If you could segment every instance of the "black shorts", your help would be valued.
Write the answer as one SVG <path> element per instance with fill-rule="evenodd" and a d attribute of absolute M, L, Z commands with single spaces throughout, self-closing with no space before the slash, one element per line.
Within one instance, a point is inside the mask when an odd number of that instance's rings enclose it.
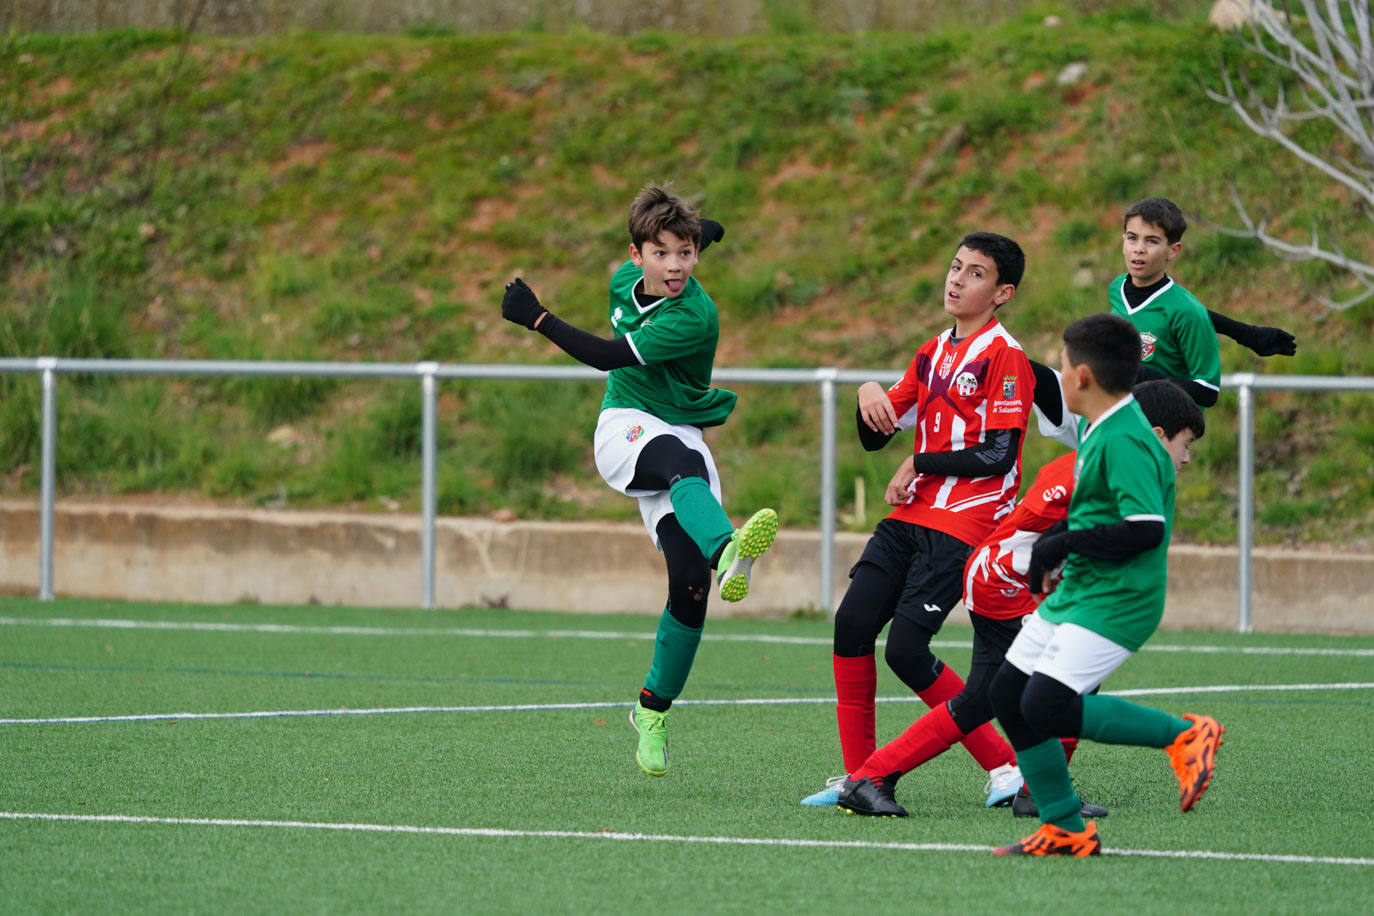
<path fill-rule="evenodd" d="M 954 606 L 962 597 L 963 568 L 972 551 L 972 545 L 945 533 L 916 524 L 885 518 L 876 527 L 855 567 L 863 563 L 873 564 L 904 583 L 893 614 L 933 634 L 938 631 Z"/>

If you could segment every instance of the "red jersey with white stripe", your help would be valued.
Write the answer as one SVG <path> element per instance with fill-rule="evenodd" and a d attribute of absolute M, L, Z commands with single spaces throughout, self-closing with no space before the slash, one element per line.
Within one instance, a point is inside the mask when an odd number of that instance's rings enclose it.
<path fill-rule="evenodd" d="M 1032 548 L 1043 532 L 1067 517 L 1074 481 L 1075 452 L 1070 452 L 1045 465 L 1037 475 L 1026 496 L 969 558 L 964 571 L 964 603 L 969 612 L 996 619 L 1009 619 L 1023 616 L 1035 610 L 1038 605 L 1030 594 L 1028 571 Z"/>
<path fill-rule="evenodd" d="M 994 317 L 982 329 L 956 342 L 950 329 L 922 345 L 903 377 L 886 392 L 899 418 L 899 429 L 915 428 L 915 453 L 960 451 L 981 444 L 993 429 L 1019 429 L 1024 437 L 1033 397 L 1034 379 L 1029 361 L 1018 343 Z M 893 510 L 888 517 L 938 530 L 973 545 L 980 543 L 999 520 L 1012 511 L 1020 480 L 1020 449 L 1011 468 L 1005 475 L 976 477 L 918 474 L 909 489 L 907 501 Z"/>

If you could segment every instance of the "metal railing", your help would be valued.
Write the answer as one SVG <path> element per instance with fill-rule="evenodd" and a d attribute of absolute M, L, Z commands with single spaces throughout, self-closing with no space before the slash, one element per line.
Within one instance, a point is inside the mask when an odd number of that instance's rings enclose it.
<path fill-rule="evenodd" d="M 439 379 L 528 381 L 553 380 L 596 381 L 607 374 L 584 366 L 561 366 L 444 364 L 436 362 L 380 363 L 184 360 L 186 361 L 42 358 L 0 358 L 0 373 L 41 375 L 40 567 L 38 598 L 53 599 L 53 529 L 57 435 L 57 381 L 58 375 L 323 377 L 419 379 L 421 395 L 421 608 L 435 607 L 435 533 L 436 521 L 437 383 Z M 901 377 L 900 370 L 869 371 L 821 367 L 810 369 L 764 369 L 718 368 L 712 380 L 721 383 L 816 385 L 820 396 L 820 575 L 818 607 L 828 613 L 833 609 L 836 514 L 836 384 L 857 385 L 870 380 L 890 385 Z M 1238 632 L 1251 632 L 1253 522 L 1254 518 L 1254 391 L 1259 390 L 1374 392 L 1374 377 L 1274 376 L 1239 373 L 1222 376 L 1222 387 L 1238 389 L 1239 488 L 1238 507 Z"/>

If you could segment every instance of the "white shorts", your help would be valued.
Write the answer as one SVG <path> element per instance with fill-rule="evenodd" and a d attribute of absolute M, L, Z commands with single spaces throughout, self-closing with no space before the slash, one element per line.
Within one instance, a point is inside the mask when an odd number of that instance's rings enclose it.
<path fill-rule="evenodd" d="M 1097 688 L 1106 678 L 1132 655 L 1131 651 L 1092 631 L 1072 623 L 1055 624 L 1047 621 L 1036 611 L 1023 619 L 1022 627 L 1006 653 L 1006 661 L 1027 675 L 1043 673 L 1083 695 Z"/>
<path fill-rule="evenodd" d="M 668 490 L 650 490 L 630 489 L 639 455 L 649 441 L 663 435 L 672 435 L 704 457 L 710 489 L 717 500 L 723 502 L 718 473 L 711 453 L 698 426 L 669 424 L 644 411 L 630 408 L 608 408 L 600 412 L 594 438 L 594 456 L 598 471 L 607 484 L 616 491 L 637 499 L 644 524 L 657 548 L 661 551 L 656 530 L 660 521 L 673 512 Z"/>

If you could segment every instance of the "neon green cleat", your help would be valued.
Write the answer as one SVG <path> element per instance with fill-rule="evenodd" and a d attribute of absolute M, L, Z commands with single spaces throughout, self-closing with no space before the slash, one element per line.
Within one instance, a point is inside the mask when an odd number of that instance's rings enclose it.
<path fill-rule="evenodd" d="M 666 721 L 669 711 L 657 711 L 649 709 L 636 702 L 630 713 L 630 722 L 639 734 L 638 746 L 635 757 L 637 764 L 647 774 L 653 776 L 664 776 L 668 768 L 668 757 Z"/>
<path fill-rule="evenodd" d="M 728 602 L 737 602 L 747 596 L 749 588 L 749 576 L 754 560 L 772 545 L 778 529 L 777 513 L 772 508 L 764 508 L 757 511 L 741 528 L 737 529 L 721 554 L 717 569 L 717 578 L 722 599 Z"/>

